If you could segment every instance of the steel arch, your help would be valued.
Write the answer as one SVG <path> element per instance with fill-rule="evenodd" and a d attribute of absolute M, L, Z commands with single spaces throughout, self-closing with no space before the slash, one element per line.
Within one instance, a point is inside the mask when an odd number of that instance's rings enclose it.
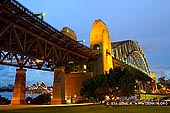
<path fill-rule="evenodd" d="M 141 71 L 150 76 L 150 71 L 146 58 L 142 49 L 139 45 L 138 42 L 130 40 L 125 40 L 127 41 L 113 42 L 112 43 L 112 57 L 122 62 L 134 67 L 135 68 L 139 69 Z"/>

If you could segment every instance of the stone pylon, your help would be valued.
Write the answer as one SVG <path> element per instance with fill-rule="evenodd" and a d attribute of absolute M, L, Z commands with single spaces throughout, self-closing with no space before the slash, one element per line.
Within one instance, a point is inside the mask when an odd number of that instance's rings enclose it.
<path fill-rule="evenodd" d="M 60 67 L 56 67 L 54 70 L 54 76 L 53 89 L 53 93 L 51 101 L 51 104 L 61 104 L 65 103 L 65 70 L 64 72 L 65 68 L 66 67 L 61 66 Z"/>
<path fill-rule="evenodd" d="M 99 52 L 100 53 L 100 57 L 96 60 L 94 61 L 92 69 L 93 69 L 94 75 L 101 74 L 105 74 L 103 73 L 109 72 L 110 69 L 113 68 L 112 59 L 112 55 L 111 40 L 109 35 L 109 31 L 105 23 L 100 19 L 97 20 L 96 19 L 92 26 L 92 30 L 90 36 L 90 48 Z"/>
<path fill-rule="evenodd" d="M 26 104 L 25 94 L 26 84 L 26 69 L 17 69 L 16 71 L 16 75 L 15 80 L 13 94 L 11 104 L 15 105 Z"/>

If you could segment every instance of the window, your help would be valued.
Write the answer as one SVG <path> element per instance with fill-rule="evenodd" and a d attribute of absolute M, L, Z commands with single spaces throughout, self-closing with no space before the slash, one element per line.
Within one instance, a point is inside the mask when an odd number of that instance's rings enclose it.
<path fill-rule="evenodd" d="M 99 44 L 95 44 L 93 47 L 93 50 L 101 51 L 99 50 L 101 49 Z"/>

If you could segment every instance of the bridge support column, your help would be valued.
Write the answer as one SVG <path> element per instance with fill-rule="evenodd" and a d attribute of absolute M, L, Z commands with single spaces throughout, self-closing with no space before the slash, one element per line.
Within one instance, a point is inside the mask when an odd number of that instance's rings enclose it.
<path fill-rule="evenodd" d="M 51 100 L 51 104 L 62 104 L 66 103 L 65 100 L 65 67 L 61 66 L 54 69 L 54 75 L 53 90 L 53 98 Z"/>
<path fill-rule="evenodd" d="M 157 89 L 156 85 L 156 81 L 154 80 L 152 80 L 151 83 L 152 89 L 152 93 L 156 93 L 155 92 Z"/>
<path fill-rule="evenodd" d="M 17 69 L 16 72 L 16 76 L 14 85 L 14 89 L 12 99 L 11 104 L 15 105 L 26 104 L 25 94 L 26 84 L 26 69 Z"/>
<path fill-rule="evenodd" d="M 157 90 L 156 77 L 156 76 L 155 72 L 151 72 L 153 73 L 151 74 L 153 79 L 151 82 L 152 87 L 152 91 L 154 94 Z"/>

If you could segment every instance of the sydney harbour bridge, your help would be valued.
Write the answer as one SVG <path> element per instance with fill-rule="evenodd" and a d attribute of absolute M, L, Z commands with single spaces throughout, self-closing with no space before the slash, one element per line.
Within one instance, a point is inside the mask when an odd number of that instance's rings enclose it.
<path fill-rule="evenodd" d="M 51 102 L 52 104 L 65 103 L 65 90 L 68 95 L 66 90 L 65 83 L 65 74 L 73 72 L 86 73 L 92 72 L 94 74 L 92 75 L 104 73 L 117 66 L 124 67 L 128 67 L 132 69 L 136 74 L 140 80 L 140 84 L 147 84 L 150 89 L 155 90 L 154 85 L 155 81 L 150 71 L 144 54 L 142 49 L 136 41 L 129 40 L 117 42 L 110 42 L 109 32 L 106 25 L 103 21 L 99 19 L 94 22 L 92 26 L 92 31 L 90 37 L 90 48 L 82 44 L 76 40 L 74 32 L 70 29 L 59 31 L 55 28 L 44 21 L 35 14 L 21 4 L 15 0 L 1 0 L 0 3 L 0 64 L 4 65 L 15 66 L 19 68 L 16 71 L 16 75 L 12 100 L 11 104 L 24 104 L 25 100 L 26 68 L 42 70 L 50 71 L 54 71 L 53 97 Z M 142 90 L 146 89 L 143 85 Z"/>

